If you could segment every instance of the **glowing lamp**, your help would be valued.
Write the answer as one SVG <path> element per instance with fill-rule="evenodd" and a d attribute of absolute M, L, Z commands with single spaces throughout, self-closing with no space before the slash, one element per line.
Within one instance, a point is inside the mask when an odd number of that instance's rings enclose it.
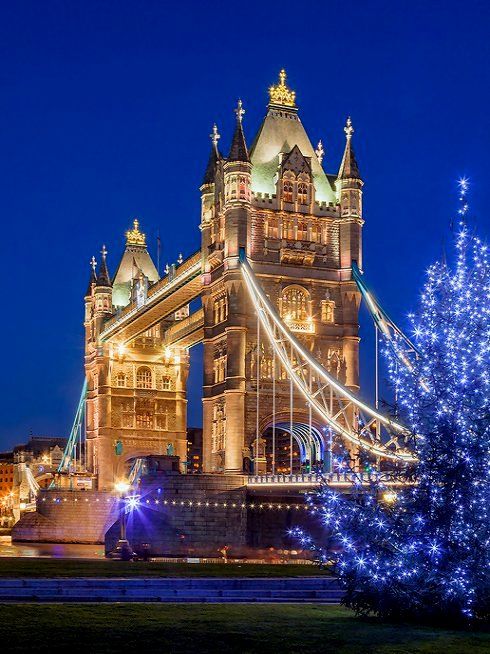
<path fill-rule="evenodd" d="M 123 494 L 127 493 L 130 487 L 130 484 L 125 480 L 119 480 L 115 485 L 115 489 L 118 493 Z"/>
<path fill-rule="evenodd" d="M 397 493 L 393 491 L 387 491 L 383 493 L 383 499 L 386 503 L 391 504 L 393 504 L 397 499 Z"/>

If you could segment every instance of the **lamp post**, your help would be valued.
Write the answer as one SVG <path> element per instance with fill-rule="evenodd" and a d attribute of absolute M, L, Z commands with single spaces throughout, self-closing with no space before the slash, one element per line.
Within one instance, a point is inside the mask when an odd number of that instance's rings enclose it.
<path fill-rule="evenodd" d="M 120 507 L 120 534 L 119 539 L 114 549 L 110 552 L 109 556 L 112 558 L 128 561 L 132 559 L 134 555 L 134 553 L 127 539 L 127 520 L 125 500 L 130 484 L 125 480 L 120 480 L 115 485 L 115 490 L 119 493 Z"/>

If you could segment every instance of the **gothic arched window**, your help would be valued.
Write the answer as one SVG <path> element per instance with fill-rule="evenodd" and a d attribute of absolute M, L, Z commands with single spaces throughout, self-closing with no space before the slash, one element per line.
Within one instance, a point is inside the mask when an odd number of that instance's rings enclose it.
<path fill-rule="evenodd" d="M 278 229 L 278 218 L 276 217 L 272 217 L 267 220 L 267 228 L 266 233 L 268 238 L 278 238 L 279 234 Z"/>
<path fill-rule="evenodd" d="M 172 384 L 171 378 L 168 376 L 163 376 L 162 379 L 162 389 L 165 390 L 171 390 Z"/>
<path fill-rule="evenodd" d="M 242 200 L 243 199 L 247 198 L 247 182 L 245 177 L 240 175 L 239 180 L 239 196 Z"/>
<path fill-rule="evenodd" d="M 287 219 L 283 219 L 283 238 L 287 239 L 291 239 L 291 240 L 295 238 L 295 233 L 294 220 Z"/>
<path fill-rule="evenodd" d="M 144 366 L 139 368 L 138 368 L 136 376 L 136 387 L 143 389 L 152 389 L 152 374 L 150 368 Z"/>
<path fill-rule="evenodd" d="M 291 321 L 303 322 L 307 320 L 309 316 L 309 297 L 308 292 L 304 288 L 297 286 L 291 286 L 284 289 L 282 295 L 281 314 L 286 320 Z"/>
<path fill-rule="evenodd" d="M 118 373 L 116 381 L 117 383 L 117 387 L 118 387 L 122 388 L 126 386 L 126 377 L 124 373 L 125 372 L 121 372 L 119 373 Z"/>
<path fill-rule="evenodd" d="M 298 221 L 297 230 L 297 239 L 300 240 L 307 240 L 308 236 L 308 227 L 306 222 L 302 220 Z"/>
<path fill-rule="evenodd" d="M 308 187 L 306 183 L 302 182 L 301 181 L 298 185 L 298 202 L 301 204 L 306 205 L 308 202 Z"/>
<path fill-rule="evenodd" d="M 214 300 L 213 313 L 214 320 L 214 324 L 217 324 L 226 320 L 228 316 L 228 298 L 226 294 Z"/>
<path fill-rule="evenodd" d="M 292 203 L 293 201 L 293 185 L 291 181 L 286 180 L 283 184 L 283 198 L 284 202 Z"/>
<path fill-rule="evenodd" d="M 153 429 L 153 414 L 149 411 L 144 411 L 136 414 L 136 427 L 144 429 Z"/>

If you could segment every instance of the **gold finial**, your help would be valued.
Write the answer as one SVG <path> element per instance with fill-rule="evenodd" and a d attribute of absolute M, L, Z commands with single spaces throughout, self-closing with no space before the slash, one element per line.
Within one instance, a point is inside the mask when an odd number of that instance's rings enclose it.
<path fill-rule="evenodd" d="M 351 117 L 349 116 L 348 115 L 346 122 L 346 126 L 344 127 L 344 131 L 346 135 L 347 140 L 350 140 L 354 132 L 354 129 L 352 125 Z"/>
<path fill-rule="evenodd" d="M 315 153 L 319 162 L 321 166 L 322 162 L 325 152 L 322 142 L 322 140 L 319 140 Z"/>
<path fill-rule="evenodd" d="M 273 85 L 269 88 L 270 104 L 279 105 L 289 107 L 296 107 L 295 103 L 296 93 L 288 88 L 286 85 L 286 72 L 283 68 L 279 74 L 279 84 Z"/>
<path fill-rule="evenodd" d="M 93 255 L 90 261 L 90 264 L 92 268 L 94 275 L 96 270 L 97 262 L 94 256 Z"/>
<path fill-rule="evenodd" d="M 146 246 L 146 237 L 144 233 L 140 232 L 139 227 L 139 221 L 136 217 L 133 222 L 133 229 L 126 232 L 126 244 L 129 245 Z"/>

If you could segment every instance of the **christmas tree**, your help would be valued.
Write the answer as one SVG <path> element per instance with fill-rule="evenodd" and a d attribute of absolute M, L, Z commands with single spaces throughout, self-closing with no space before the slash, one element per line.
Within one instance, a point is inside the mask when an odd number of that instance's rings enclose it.
<path fill-rule="evenodd" d="M 357 482 L 349 494 L 340 494 L 325 484 L 307 500 L 321 517 L 327 536 L 320 544 L 301 531 L 295 532 L 303 543 L 318 551 L 322 561 L 331 563 L 346 590 L 345 603 L 359 613 L 370 613 L 385 617 L 432 620 L 469 621 L 480 618 L 488 620 L 490 613 L 490 525 L 489 516 L 490 494 L 490 267 L 487 246 L 466 226 L 466 185 L 463 179 L 461 218 L 454 237 L 454 262 L 440 261 L 429 268 L 418 311 L 409 317 L 419 355 L 409 367 L 401 365 L 393 350 L 385 348 L 391 380 L 395 388 L 400 419 L 413 430 L 417 463 L 410 469 L 402 467 L 374 478 L 369 488 Z M 345 468 L 346 462 L 340 456 L 336 464 Z M 387 479 L 400 485 L 387 484 Z"/>

